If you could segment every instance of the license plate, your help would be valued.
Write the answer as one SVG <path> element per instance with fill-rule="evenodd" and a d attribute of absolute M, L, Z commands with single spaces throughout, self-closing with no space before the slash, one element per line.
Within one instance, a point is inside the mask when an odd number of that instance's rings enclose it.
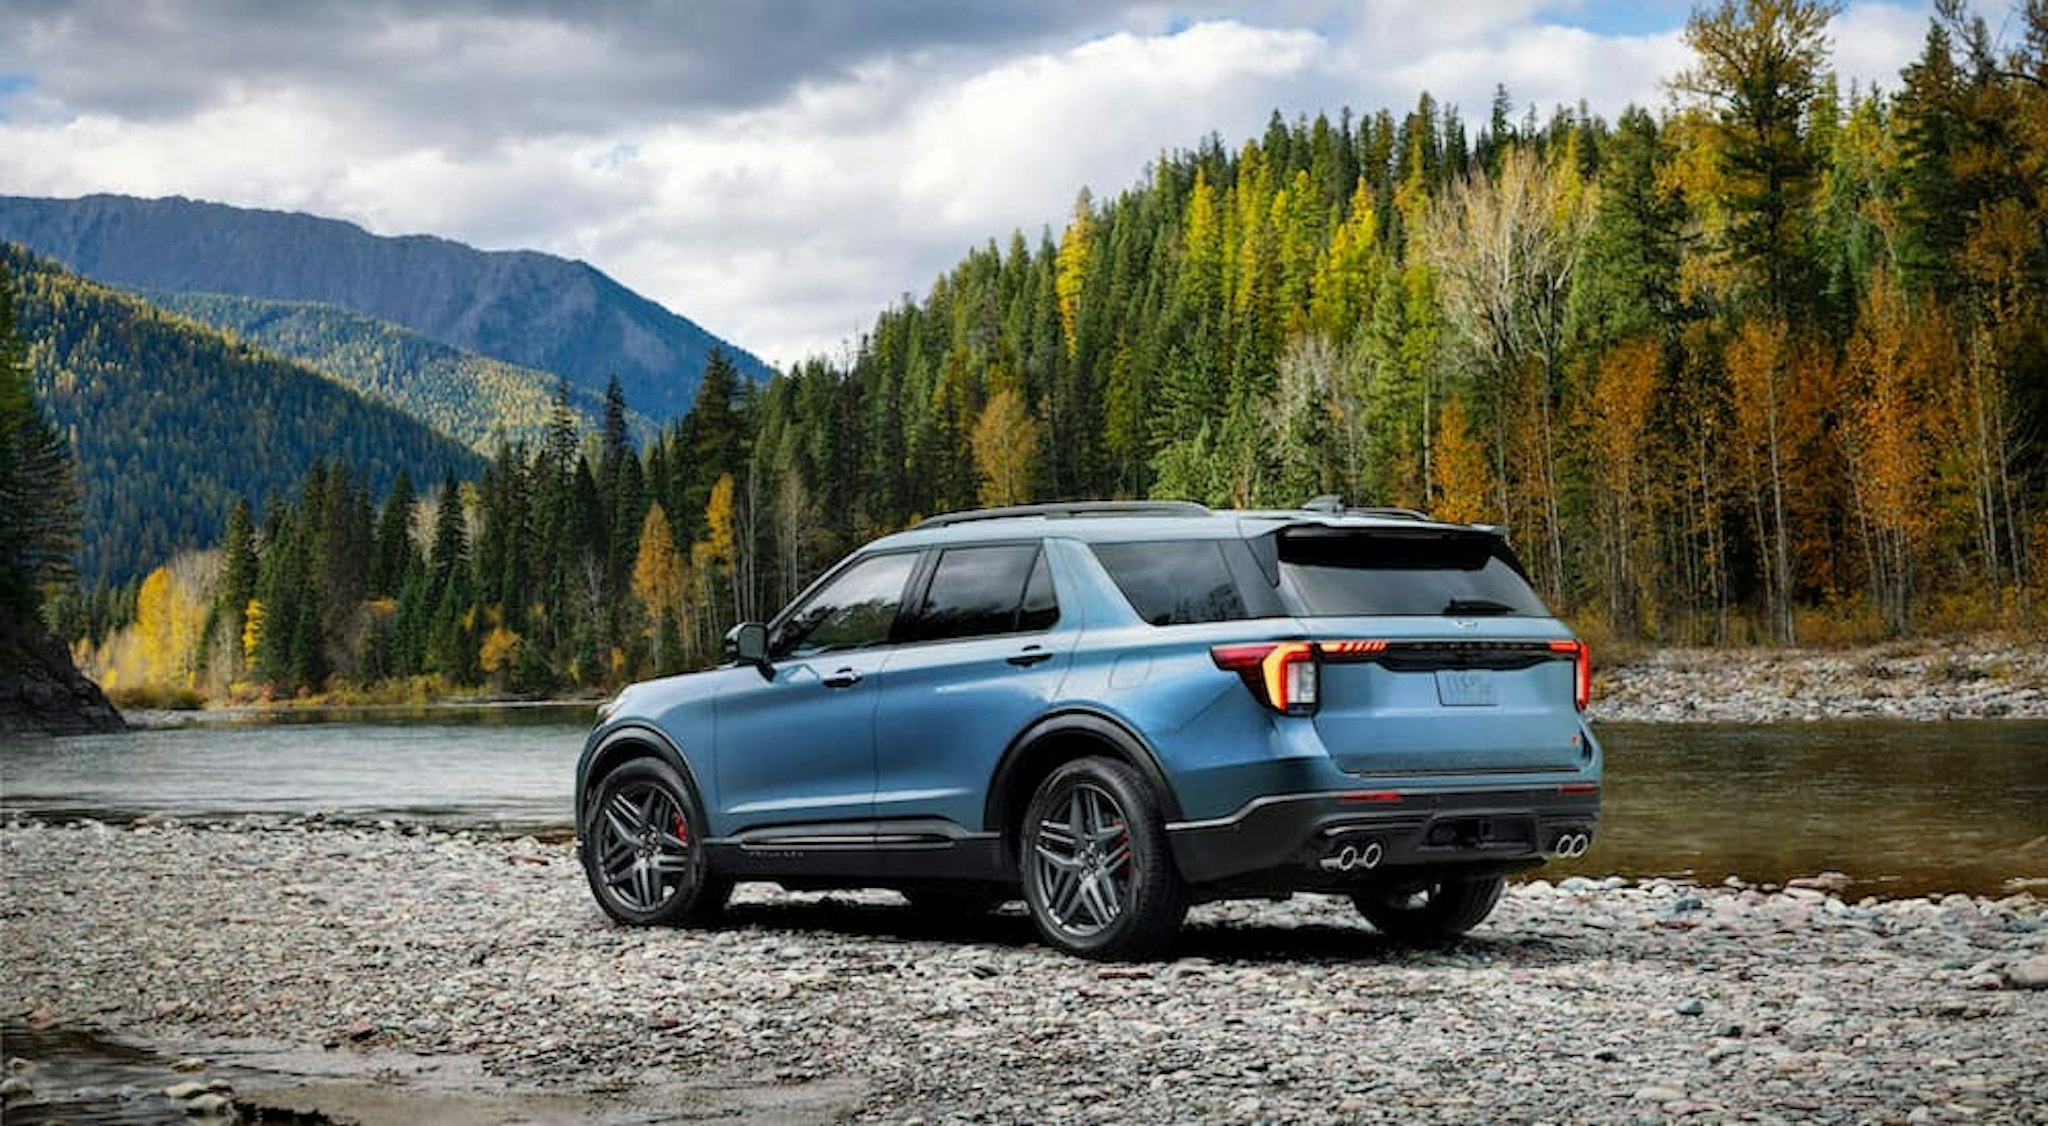
<path fill-rule="evenodd" d="M 1445 669 L 1435 673 L 1440 704 L 1447 707 L 1490 707 L 1499 705 L 1495 675 L 1491 670 Z"/>

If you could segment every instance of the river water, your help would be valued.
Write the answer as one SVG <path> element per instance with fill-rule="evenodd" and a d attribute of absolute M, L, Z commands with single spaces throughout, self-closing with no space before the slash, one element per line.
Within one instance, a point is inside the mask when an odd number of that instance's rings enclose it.
<path fill-rule="evenodd" d="M 1996 895 L 2048 885 L 2048 721 L 1926 723 L 1859 721 L 1824 724 L 1600 726 L 1608 764 L 1599 839 L 1586 858 L 1549 865 L 1543 875 L 1687 876 L 1708 883 L 1733 875 L 1754 882 L 1776 882 L 1833 869 L 1852 877 L 1851 895 L 1893 896 L 1945 892 Z M 324 814 L 494 832 L 567 837 L 575 761 L 593 712 L 589 705 L 336 711 L 65 739 L 0 738 L 0 815 L 121 820 L 147 815 L 212 818 L 248 814 Z"/>

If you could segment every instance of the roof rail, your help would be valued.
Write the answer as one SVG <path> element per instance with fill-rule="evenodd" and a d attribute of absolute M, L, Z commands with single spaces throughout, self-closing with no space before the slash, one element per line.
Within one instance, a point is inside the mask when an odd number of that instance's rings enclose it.
<path fill-rule="evenodd" d="M 1366 516 L 1423 521 L 1433 520 L 1428 514 L 1411 508 L 1387 506 L 1348 506 L 1344 504 L 1341 496 L 1334 494 L 1324 494 L 1313 498 L 1302 506 L 1302 510 L 1337 516 Z"/>
<path fill-rule="evenodd" d="M 1209 516 L 1213 511 L 1203 505 L 1185 501 L 1081 501 L 1020 505 L 947 513 L 926 518 L 913 527 L 920 529 L 943 527 L 958 524 L 997 519 L 1034 517 L 1043 518 Z"/>

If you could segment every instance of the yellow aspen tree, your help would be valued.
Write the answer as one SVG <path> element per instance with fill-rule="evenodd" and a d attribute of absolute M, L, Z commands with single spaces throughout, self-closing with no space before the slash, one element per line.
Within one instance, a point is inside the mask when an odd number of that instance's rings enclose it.
<path fill-rule="evenodd" d="M 1883 276 L 1874 279 L 1849 346 L 1849 364 L 1857 393 L 1844 428 L 1844 444 L 1870 556 L 1873 595 L 1887 629 L 1899 634 L 1910 629 L 1914 571 L 1935 523 L 1934 456 L 1924 405 L 1931 387 L 1936 352 L 1924 334 L 1914 331 L 1913 314 L 1893 284 Z"/>
<path fill-rule="evenodd" d="M 146 578 L 138 594 L 137 617 L 133 627 L 137 668 L 132 683 L 174 689 L 195 689 L 207 604 L 206 585 L 210 577 L 206 564 L 188 555 L 154 570 Z"/>
<path fill-rule="evenodd" d="M 1728 345 L 1724 360 L 1729 380 L 1737 426 L 1744 436 L 1733 448 L 1750 504 L 1751 523 L 1765 552 L 1765 582 L 1772 633 L 1784 645 L 1796 642 L 1796 632 L 1792 612 L 1793 576 L 1786 499 L 1786 481 L 1789 470 L 1790 359 L 1789 328 L 1782 319 L 1768 313 L 1745 322 Z"/>
<path fill-rule="evenodd" d="M 658 639 L 663 624 L 672 624 L 684 593 L 684 559 L 674 540 L 672 527 L 663 507 L 658 501 L 651 504 L 643 520 L 630 585 L 647 618 L 649 639 Z"/>
<path fill-rule="evenodd" d="M 724 576 L 732 608 L 739 605 L 737 566 L 739 545 L 737 539 L 736 484 L 731 474 L 722 474 L 714 484 L 705 511 L 706 538 L 692 546 L 690 566 L 696 580 L 698 612 L 689 616 L 697 628 L 692 631 L 693 643 L 700 652 L 709 650 L 711 640 L 705 627 L 712 627 L 723 618 L 718 602 L 720 577 Z"/>
<path fill-rule="evenodd" d="M 136 656 L 137 667 L 130 670 L 137 683 L 161 684 L 174 663 L 171 621 L 172 577 L 168 566 L 159 566 L 146 576 L 138 592 L 134 630 L 137 641 Z"/>
<path fill-rule="evenodd" d="M 1648 589 L 1647 501 L 1649 468 L 1646 461 L 1663 348 L 1654 338 L 1640 338 L 1623 342 L 1603 355 L 1596 370 L 1593 393 L 1584 403 L 1584 425 L 1600 521 L 1595 531 L 1602 544 L 1609 626 L 1622 631 L 1637 631 L 1654 602 L 1654 592 Z"/>
<path fill-rule="evenodd" d="M 1094 221 L 1090 194 L 1084 187 L 1076 200 L 1072 218 L 1061 238 L 1056 257 L 1055 289 L 1068 357 L 1076 355 L 1084 289 L 1093 253 Z"/>
<path fill-rule="evenodd" d="M 495 687 L 502 690 L 507 686 L 520 661 L 523 644 L 521 635 L 505 626 L 502 610 L 492 606 L 486 613 L 488 627 L 479 642 L 478 666 L 491 677 Z"/>
<path fill-rule="evenodd" d="M 1457 523 L 1473 523 L 1486 519 L 1492 507 L 1493 487 L 1483 446 L 1471 434 L 1467 412 L 1461 399 L 1453 398 L 1444 403 L 1437 415 L 1434 456 L 1432 460 L 1434 504 L 1434 515 L 1441 520 Z"/>
<path fill-rule="evenodd" d="M 976 424 L 972 436 L 973 455 L 980 481 L 979 498 L 985 507 L 1025 503 L 1031 496 L 1031 480 L 1040 448 L 1041 427 L 1025 406 L 1022 396 L 1013 388 L 1004 388 L 989 401 Z"/>

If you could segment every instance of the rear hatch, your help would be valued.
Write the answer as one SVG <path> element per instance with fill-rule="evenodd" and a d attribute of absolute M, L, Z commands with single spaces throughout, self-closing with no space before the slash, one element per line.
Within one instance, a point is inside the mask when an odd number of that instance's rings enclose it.
<path fill-rule="evenodd" d="M 1576 769 L 1583 760 L 1584 650 L 1542 604 L 1504 539 L 1488 530 L 1438 525 L 1402 527 L 1315 524 L 1288 527 L 1254 542 L 1255 553 L 1277 578 L 1282 600 L 1306 624 L 1320 650 L 1320 698 L 1313 722 L 1336 764 L 1348 772 L 1374 776 L 1531 773 Z"/>

